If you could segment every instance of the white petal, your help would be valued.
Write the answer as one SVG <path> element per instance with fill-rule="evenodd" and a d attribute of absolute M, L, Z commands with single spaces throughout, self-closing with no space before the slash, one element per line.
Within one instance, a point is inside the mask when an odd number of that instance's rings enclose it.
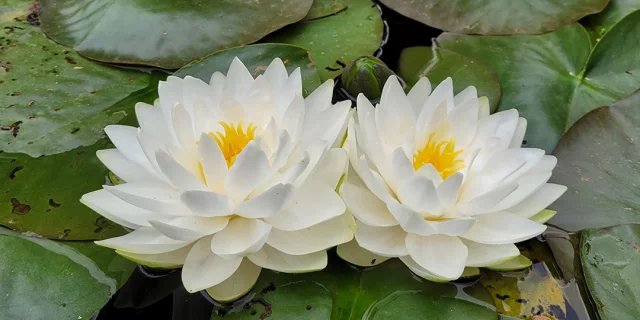
<path fill-rule="evenodd" d="M 546 183 L 540 188 L 523 201 L 512 207 L 505 210 L 525 218 L 529 218 L 546 208 L 563 194 L 567 190 L 566 186 L 548 183 Z"/>
<path fill-rule="evenodd" d="M 306 109 L 305 114 L 303 140 L 318 139 L 328 141 L 330 145 L 334 145 L 343 136 L 339 133 L 344 133 L 343 130 L 344 129 L 351 110 L 351 101 L 341 101 L 334 105 L 329 105 L 329 107 L 322 111 L 312 110 L 311 107 L 305 105 Z M 305 99 L 305 104 L 307 103 Z"/>
<path fill-rule="evenodd" d="M 151 173 L 147 169 L 123 156 L 119 150 L 114 148 L 115 149 L 99 150 L 96 153 L 98 158 L 105 166 L 117 176 L 127 182 L 154 181 L 159 181 L 158 177 Z"/>
<path fill-rule="evenodd" d="M 468 100 L 477 98 L 477 91 L 475 87 L 473 86 L 469 86 L 454 96 L 454 102 L 456 106 L 460 106 L 461 105 Z"/>
<path fill-rule="evenodd" d="M 188 209 L 179 202 L 179 193 L 174 189 L 170 187 L 166 187 L 161 184 L 150 182 L 134 182 L 132 183 L 127 183 L 114 186 L 103 186 L 103 188 L 112 194 L 134 206 L 154 212 L 169 215 L 184 215 L 188 213 Z"/>
<path fill-rule="evenodd" d="M 372 227 L 357 221 L 357 227 L 355 237 L 359 245 L 365 249 L 375 254 L 388 257 L 396 257 L 408 255 L 408 252 L 405 244 L 405 240 L 407 233 L 400 226 L 386 227 Z"/>
<path fill-rule="evenodd" d="M 392 214 L 389 211 L 385 203 L 383 202 L 368 190 L 352 184 L 344 183 L 341 188 L 340 192 L 347 207 L 352 214 L 361 222 L 368 225 L 378 227 L 385 227 L 398 225 L 398 222 Z"/>
<path fill-rule="evenodd" d="M 464 270 L 468 252 L 467 248 L 458 237 L 454 237 L 443 235 L 421 236 L 409 233 L 406 238 L 406 246 L 411 257 L 422 267 L 435 276 L 450 280 L 458 279 L 462 274 Z"/>
<path fill-rule="evenodd" d="M 481 119 L 489 116 L 491 111 L 490 108 L 489 99 L 485 96 L 478 98 L 479 102 L 479 110 L 478 119 Z"/>
<path fill-rule="evenodd" d="M 292 136 L 294 143 L 298 141 L 304 122 L 305 111 L 304 100 L 301 95 L 296 95 L 291 102 L 283 115 L 282 119 L 278 122 L 279 128 L 287 131 Z"/>
<path fill-rule="evenodd" d="M 183 190 L 208 190 L 206 185 L 192 174 L 164 151 L 156 151 L 156 158 L 159 168 L 163 173 L 176 188 Z"/>
<path fill-rule="evenodd" d="M 527 121 L 526 119 L 521 117 L 518 120 L 517 126 L 512 138 L 509 144 L 509 148 L 520 148 L 522 145 L 523 141 L 526 131 L 527 125 Z"/>
<path fill-rule="evenodd" d="M 305 151 L 301 156 L 296 163 L 287 169 L 282 176 L 281 182 L 290 184 L 293 183 L 297 184 L 301 176 L 309 166 L 311 162 L 311 157 L 309 153 Z M 295 157 L 291 157 L 292 160 Z"/>
<path fill-rule="evenodd" d="M 414 176 L 415 172 L 413 165 L 411 161 L 407 156 L 403 148 L 398 148 L 393 151 L 392 156 L 392 170 L 393 176 L 397 181 L 404 180 L 408 179 Z"/>
<path fill-rule="evenodd" d="M 361 247 L 355 239 L 351 241 L 337 246 L 337 255 L 344 260 L 355 265 L 363 267 L 369 267 L 377 265 L 382 263 L 391 258 L 387 257 L 384 257 L 373 253 Z"/>
<path fill-rule="evenodd" d="M 221 302 L 231 302 L 248 293 L 257 281 L 261 272 L 262 268 L 256 265 L 247 259 L 243 259 L 237 270 L 228 278 L 222 282 L 212 287 L 206 289 L 206 292 L 215 300 Z"/>
<path fill-rule="evenodd" d="M 211 192 L 194 190 L 195 191 L 185 191 L 180 197 L 182 202 L 195 214 L 202 217 L 214 217 L 225 216 L 231 214 L 233 209 L 233 205 L 231 200 L 227 196 Z"/>
<path fill-rule="evenodd" d="M 408 256 L 400 257 L 400 259 L 410 270 L 420 277 L 434 282 L 447 282 L 451 280 L 449 279 L 439 277 L 428 271 L 419 265 L 411 256 L 407 255 Z"/>
<path fill-rule="evenodd" d="M 432 181 L 436 185 L 440 185 L 441 182 L 442 184 L 442 178 L 441 176 L 435 167 L 430 163 L 429 163 L 422 166 L 415 172 L 417 176 L 422 176 L 427 178 Z"/>
<path fill-rule="evenodd" d="M 225 90 L 229 90 L 234 97 L 244 97 L 248 92 L 254 80 L 253 76 L 251 74 L 247 69 L 243 63 L 236 57 L 235 57 L 232 62 L 226 75 Z"/>
<path fill-rule="evenodd" d="M 402 204 L 396 203 L 388 203 L 387 206 L 390 212 L 395 218 L 406 232 L 413 233 L 426 236 L 438 233 L 424 218 L 421 214 L 411 209 L 407 206 Z"/>
<path fill-rule="evenodd" d="M 485 267 L 507 261 L 520 255 L 519 249 L 513 244 L 489 245 L 462 239 L 463 243 L 468 247 L 468 254 L 466 266 L 473 267 Z"/>
<path fill-rule="evenodd" d="M 148 220 L 155 219 L 163 215 L 140 208 L 120 199 L 106 190 L 103 189 L 84 194 L 79 201 L 106 218 L 128 228 L 136 229 L 142 226 L 149 226 Z"/>
<path fill-rule="evenodd" d="M 463 237 L 469 240 L 485 244 L 508 244 L 515 243 L 530 239 L 539 235 L 546 229 L 546 226 L 508 212 L 496 212 L 478 216 L 474 225 Z"/>
<path fill-rule="evenodd" d="M 182 104 L 179 104 L 173 108 L 172 122 L 177 138 L 185 152 L 194 154 L 197 146 L 194 134 L 193 122 L 188 112 Z"/>
<path fill-rule="evenodd" d="M 290 255 L 280 251 L 268 245 L 264 245 L 261 250 L 248 256 L 248 259 L 260 267 L 280 272 L 291 273 L 299 273 L 317 271 L 324 269 L 327 265 L 328 260 L 326 251 L 324 250 L 303 255 Z"/>
<path fill-rule="evenodd" d="M 217 232 L 223 229 L 227 226 L 230 217 L 204 217 L 190 216 L 188 217 L 174 217 L 162 220 L 150 220 L 149 223 L 157 230 L 166 236 L 173 239 L 181 241 L 194 241 L 200 238 Z"/>
<path fill-rule="evenodd" d="M 128 159 L 144 167 L 150 167 L 149 162 L 138 141 L 137 136 L 138 129 L 133 127 L 120 125 L 108 125 L 104 129 L 111 141 L 122 154 Z"/>
<path fill-rule="evenodd" d="M 234 217 L 229 222 L 227 226 L 221 231 L 213 235 L 211 243 L 211 251 L 216 254 L 224 258 L 233 258 L 246 256 L 259 250 L 265 242 L 271 231 L 272 226 L 258 219 L 248 219 L 240 217 Z"/>
<path fill-rule="evenodd" d="M 334 83 L 333 79 L 327 80 L 310 94 L 309 94 L 305 100 L 306 114 L 317 114 L 326 109 L 332 106 L 331 102 L 333 97 Z"/>
<path fill-rule="evenodd" d="M 413 108 L 414 112 L 416 116 L 420 115 L 423 106 L 427 100 L 431 92 L 431 85 L 429 81 L 426 77 L 422 77 L 411 89 L 407 96 Z"/>
<path fill-rule="evenodd" d="M 275 58 L 270 64 L 267 68 L 263 75 L 269 82 L 274 89 L 278 89 L 282 87 L 288 77 L 288 73 L 284 65 L 284 64 L 280 58 Z"/>
<path fill-rule="evenodd" d="M 145 254 L 156 254 L 168 252 L 176 250 L 186 246 L 192 243 L 191 241 L 179 241 L 167 237 L 151 227 L 141 227 L 123 236 L 108 239 L 95 242 L 96 244 L 114 249 L 132 253 Z"/>
<path fill-rule="evenodd" d="M 204 237 L 195 243 L 186 258 L 182 271 L 182 282 L 188 292 L 193 293 L 220 284 L 231 276 L 239 267 L 243 258 L 223 258 L 212 253 L 210 247 L 211 237 Z"/>
<path fill-rule="evenodd" d="M 202 133 L 199 141 L 198 154 L 199 160 L 201 164 L 206 183 L 210 190 L 219 193 L 224 193 L 224 182 L 228 173 L 228 169 L 226 161 L 218 145 L 210 135 L 206 133 Z"/>
<path fill-rule="evenodd" d="M 458 198 L 458 192 L 462 184 L 463 179 L 463 175 L 459 172 L 450 176 L 440 184 L 437 188 L 437 192 L 441 205 L 445 208 L 449 208 L 454 206 Z"/>
<path fill-rule="evenodd" d="M 518 187 L 518 183 L 507 183 L 499 186 L 476 197 L 470 201 L 463 203 L 459 203 L 456 207 L 456 209 L 465 214 L 470 215 L 482 214 L 496 211 L 494 209 L 498 203 L 503 200 L 508 196 L 516 191 Z"/>
<path fill-rule="evenodd" d="M 191 245 L 172 251 L 163 253 L 153 254 L 140 254 L 117 250 L 116 253 L 134 262 L 151 268 L 168 269 L 173 269 L 182 267 L 192 246 Z"/>
<path fill-rule="evenodd" d="M 277 143 L 277 148 L 272 158 L 272 162 L 271 166 L 273 171 L 277 171 L 281 169 L 287 162 L 290 155 L 292 151 L 293 147 L 290 135 L 286 130 L 280 130 L 278 137 Z"/>
<path fill-rule="evenodd" d="M 368 189 L 384 202 L 388 203 L 396 201 L 392 197 L 388 191 L 389 188 L 386 182 L 382 181 L 374 176 L 373 172 L 370 168 L 366 157 L 363 155 L 359 160 L 358 165 L 354 165 L 354 168 L 358 173 L 360 177 L 366 185 Z"/>
<path fill-rule="evenodd" d="M 428 98 L 424 103 L 416 122 L 416 130 L 419 136 L 421 136 L 430 120 L 433 118 L 433 114 L 440 105 L 444 104 L 445 115 L 448 109 L 454 107 L 453 86 L 451 78 L 447 78 L 436 87 Z"/>
<path fill-rule="evenodd" d="M 290 202 L 294 195 L 294 187 L 290 184 L 277 184 L 259 195 L 243 202 L 236 207 L 234 213 L 245 218 L 267 218 L 281 212 Z"/>
<path fill-rule="evenodd" d="M 452 236 L 459 236 L 463 235 L 468 232 L 475 222 L 475 218 L 471 217 L 465 217 L 461 218 L 443 219 L 433 221 L 426 221 L 438 234 L 442 234 Z"/>
<path fill-rule="evenodd" d="M 161 108 L 140 102 L 135 105 L 135 110 L 139 125 L 141 129 L 154 133 L 159 138 L 158 140 L 170 145 L 178 145 L 172 130 L 167 130 L 168 125 L 165 121 L 165 118 L 162 112 Z"/>
<path fill-rule="evenodd" d="M 301 255 L 319 251 L 350 241 L 354 236 L 355 222 L 350 214 L 344 214 L 335 218 L 315 225 L 311 227 L 295 231 L 287 231 L 279 230 L 274 228 L 267 240 L 267 244 L 283 252 L 293 255 Z"/>
<path fill-rule="evenodd" d="M 501 211 L 514 206 L 521 202 L 527 198 L 539 189 L 549 180 L 551 176 L 551 172 L 544 174 L 537 174 L 525 175 L 519 178 L 518 183 L 518 188 L 514 192 L 510 194 L 497 204 L 493 211 Z"/>
<path fill-rule="evenodd" d="M 211 77 L 209 83 L 210 87 L 211 87 L 219 94 L 224 88 L 224 84 L 226 80 L 226 76 L 223 73 L 219 72 L 214 72 Z"/>
<path fill-rule="evenodd" d="M 257 187 L 269 177 L 271 170 L 267 157 L 254 140 L 248 143 L 243 150 L 237 157 L 234 165 L 230 168 L 229 173 L 225 181 L 225 188 L 234 201 L 238 202 L 243 200 Z"/>
<path fill-rule="evenodd" d="M 436 217 L 441 215 L 443 209 L 440 202 L 434 183 L 428 178 L 421 176 L 416 176 L 401 183 L 397 190 L 397 194 L 402 203 L 421 213 L 426 217 Z"/>
<path fill-rule="evenodd" d="M 297 189 L 294 197 L 291 203 L 284 211 L 272 216 L 265 218 L 265 221 L 270 224 L 275 228 L 285 231 L 292 231 L 304 229 L 334 218 L 340 216 L 345 212 L 346 208 L 342 200 L 332 187 L 324 184 L 305 183 L 302 187 Z"/>
<path fill-rule="evenodd" d="M 305 183 L 323 183 L 329 186 L 337 186 L 338 182 L 346 172 L 348 161 L 347 150 L 340 148 L 330 148 L 316 166 L 316 168 Z"/>

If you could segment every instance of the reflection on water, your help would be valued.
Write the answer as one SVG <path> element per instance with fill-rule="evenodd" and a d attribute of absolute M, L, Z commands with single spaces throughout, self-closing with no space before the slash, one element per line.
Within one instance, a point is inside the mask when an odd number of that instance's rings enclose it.
<path fill-rule="evenodd" d="M 396 258 L 375 267 L 363 269 L 354 267 L 342 261 L 332 251 L 328 271 L 309 274 L 289 275 L 264 270 L 254 289 L 245 297 L 234 303 L 225 305 L 217 303 L 204 294 L 188 294 L 182 286 L 179 271 L 166 274 L 145 273 L 139 267 L 109 304 L 99 314 L 96 320 L 122 319 L 227 319 L 279 319 L 278 312 L 295 309 L 301 312 L 313 312 L 316 319 L 379 319 L 410 309 L 414 312 L 449 312 L 445 309 L 464 309 L 465 314 L 477 314 L 478 319 L 490 319 L 481 315 L 498 313 L 516 319 L 529 319 L 582 320 L 597 319 L 593 314 L 589 300 L 582 299 L 584 287 L 580 278 L 574 276 L 582 272 L 576 269 L 576 262 L 571 249 L 578 238 L 556 230 L 551 230 L 542 241 L 534 239 L 519 245 L 523 254 L 535 262 L 529 269 L 513 272 L 498 272 L 484 269 L 480 277 L 465 282 L 438 284 L 426 281 L 410 273 Z"/>

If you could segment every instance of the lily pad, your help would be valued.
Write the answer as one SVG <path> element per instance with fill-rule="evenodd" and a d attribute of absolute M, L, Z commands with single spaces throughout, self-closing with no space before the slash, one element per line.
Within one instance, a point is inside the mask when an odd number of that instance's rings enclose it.
<path fill-rule="evenodd" d="M 636 320 L 640 314 L 640 306 L 637 299 L 640 295 L 640 281 L 638 277 L 640 273 L 640 224 L 617 226 L 605 229 L 585 230 L 582 235 L 580 254 L 586 283 L 593 298 L 600 317 L 604 320 Z"/>
<path fill-rule="evenodd" d="M 103 239 L 123 234 L 124 230 L 119 226 L 111 223 L 80 203 L 78 199 L 86 192 L 100 188 L 105 182 L 106 170 L 94 154 L 96 150 L 113 147 L 105 136 L 102 127 L 115 123 L 135 123 L 133 108 L 136 101 L 155 98 L 145 96 L 150 92 L 155 95 L 155 81 L 149 74 L 112 68 L 87 60 L 48 39 L 36 28 L 24 22 L 0 23 L 3 45 L 0 50 L 3 62 L 8 67 L 0 69 L 0 152 L 0 224 L 22 232 L 28 232 L 52 239 L 81 240 Z"/>
<path fill-rule="evenodd" d="M 640 1 L 636 0 L 611 0 L 609 4 L 602 12 L 585 17 L 581 22 L 590 29 L 594 31 L 598 37 L 603 35 L 608 29 L 630 13 L 639 9 L 640 9 Z"/>
<path fill-rule="evenodd" d="M 34 1 L 30 0 L 4 0 L 2 4 L 0 4 L 0 23 L 13 21 L 25 19 L 30 12 L 30 7 Z"/>
<path fill-rule="evenodd" d="M 637 144 L 640 139 L 640 91 L 613 106 L 596 109 L 577 122 L 561 139 L 554 153 L 558 160 L 558 166 L 552 178 L 552 182 L 568 186 L 568 191 L 551 206 L 560 213 L 550 220 L 551 224 L 569 231 L 576 231 L 584 229 L 599 228 L 628 223 L 640 223 L 640 197 L 638 193 L 638 181 L 640 181 L 640 166 L 638 162 L 640 151 Z"/>
<path fill-rule="evenodd" d="M 48 39 L 36 28 L 24 22 L 9 22 L 0 24 L 0 33 L 3 37 L 0 52 L 2 63 L 0 71 L 0 111 L 3 115 L 0 119 L 0 150 L 5 152 L 24 153 L 32 157 L 61 153 L 82 146 L 90 146 L 106 136 L 102 129 L 109 124 L 117 123 L 125 117 L 127 105 L 115 105 L 132 94 L 148 87 L 150 83 L 150 75 L 139 72 L 116 69 L 87 60 Z"/>
<path fill-rule="evenodd" d="M 312 5 L 309 11 L 303 20 L 311 20 L 335 14 L 341 11 L 347 7 L 347 0 L 314 0 Z"/>
<path fill-rule="evenodd" d="M 100 2 L 89 0 L 41 0 L 41 18 L 43 31 L 51 38 L 64 45 L 73 48 L 85 56 L 100 61 L 128 64 L 142 64 L 171 69 L 176 69 L 193 60 L 222 49 L 252 43 L 272 32 L 304 18 L 312 4 L 313 0 L 287 0 L 271 2 L 267 5 L 251 0 L 201 1 L 193 0 L 167 2 L 151 0 L 139 0 L 135 1 L 123 0 Z"/>
<path fill-rule="evenodd" d="M 214 72 L 221 72 L 226 74 L 234 57 L 238 57 L 255 77 L 264 72 L 273 59 L 280 58 L 284 63 L 289 73 L 293 72 L 296 68 L 300 68 L 301 74 L 303 81 L 303 94 L 306 96 L 321 84 L 317 71 L 309 52 L 305 49 L 298 46 L 283 44 L 271 44 L 265 43 L 233 48 L 216 52 L 196 61 L 191 62 L 176 72 L 173 76 L 182 77 L 189 75 L 208 82 Z"/>
<path fill-rule="evenodd" d="M 498 111 L 515 108 L 529 121 L 525 139 L 528 147 L 538 147 L 550 152 L 554 147 L 562 134 L 576 121 L 589 111 L 604 105 L 610 105 L 630 94 L 640 87 L 640 57 L 637 53 L 640 49 L 640 11 L 636 11 L 619 22 L 594 46 L 592 52 L 589 35 L 581 25 L 575 24 L 547 34 L 535 36 L 530 35 L 506 37 L 488 36 L 469 36 L 446 33 L 438 37 L 438 43 L 444 48 L 466 55 L 490 66 L 498 75 L 502 91 L 502 98 Z"/>
<path fill-rule="evenodd" d="M 478 91 L 478 96 L 487 96 L 490 104 L 491 110 L 495 111 L 499 104 L 501 95 L 500 86 L 497 75 L 486 65 L 473 59 L 451 51 L 443 49 L 427 47 L 410 47 L 404 49 L 400 55 L 398 67 L 398 73 L 407 83 L 408 89 L 414 85 L 422 77 L 427 77 L 434 86 L 449 77 L 453 78 L 454 90 L 456 94 L 469 86 L 475 86 Z"/>
<path fill-rule="evenodd" d="M 24 319 L 27 314 L 29 319 L 88 319 L 100 309 L 126 280 L 136 265 L 120 257 L 112 250 L 100 247 L 90 242 L 59 242 L 26 236 L 0 228 L 0 250 L 4 253 L 0 263 L 0 296 L 0 319 Z"/>
<path fill-rule="evenodd" d="M 599 12 L 605 8 L 609 0 L 538 0 L 534 1 L 522 0 L 380 0 L 383 4 L 405 16 L 436 28 L 456 33 L 471 34 L 500 35 L 523 34 L 539 34 L 549 32 L 570 24 L 587 15 Z"/>
<path fill-rule="evenodd" d="M 402 314 L 402 319 L 438 319 L 449 320 L 466 319 L 483 320 L 488 319 L 497 320 L 498 316 L 490 305 L 478 304 L 470 301 L 480 301 L 462 293 L 473 285 L 440 284 L 419 280 L 397 259 L 392 259 L 377 266 L 362 270 L 348 266 L 346 262 L 338 260 L 330 262 L 328 268 L 322 271 L 308 274 L 279 274 L 265 269 L 249 296 L 250 301 L 246 307 L 234 314 L 227 315 L 226 319 L 265 319 L 268 315 L 275 319 L 342 320 L 363 319 L 390 319 Z M 215 314 L 211 319 L 220 319 Z M 475 284 L 478 290 L 483 288 L 479 285 Z"/>
<path fill-rule="evenodd" d="M 313 60 L 322 81 L 338 76 L 346 65 L 361 56 L 374 54 L 382 41 L 383 23 L 377 7 L 369 0 L 349 0 L 347 8 L 334 15 L 314 20 L 300 22 L 282 29 L 264 38 L 261 42 L 284 43 L 296 45 L 306 48 L 311 52 Z"/>

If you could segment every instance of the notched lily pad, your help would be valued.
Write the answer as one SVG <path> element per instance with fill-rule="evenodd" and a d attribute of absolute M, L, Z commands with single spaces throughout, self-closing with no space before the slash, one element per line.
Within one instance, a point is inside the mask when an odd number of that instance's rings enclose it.
<path fill-rule="evenodd" d="M 41 14 L 42 28 L 49 37 L 66 46 L 73 48 L 85 56 L 95 60 L 118 63 L 151 65 L 169 69 L 176 69 L 193 60 L 222 49 L 252 43 L 272 32 L 304 18 L 312 4 L 313 0 L 285 0 L 266 3 L 252 0 L 201 1 L 195 0 L 160 2 L 153 0 L 120 0 L 104 2 L 98 2 L 91 0 L 42 0 Z"/>

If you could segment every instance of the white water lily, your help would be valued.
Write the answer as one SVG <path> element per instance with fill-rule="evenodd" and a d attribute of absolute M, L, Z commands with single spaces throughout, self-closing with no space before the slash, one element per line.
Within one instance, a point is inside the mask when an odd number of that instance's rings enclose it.
<path fill-rule="evenodd" d="M 488 267 L 520 256 L 519 249 L 513 244 L 541 235 L 546 226 L 530 219 L 566 192 L 566 187 L 547 183 L 556 164 L 556 158 L 539 149 L 521 148 L 527 121 L 519 116 L 517 110 L 507 110 L 490 115 L 487 98 L 478 98 L 475 87 L 468 87 L 454 97 L 452 81 L 449 77 L 432 91 L 428 79 L 422 78 L 406 96 L 396 77 L 390 77 L 384 86 L 380 104 L 375 107 L 361 94 L 357 101 L 357 115 L 349 121 L 347 141 L 351 166 L 346 181 L 339 192 L 358 223 L 354 242 L 338 247 L 338 254 L 346 260 L 359 264 L 373 265 L 392 257 L 398 257 L 419 276 L 436 281 L 447 281 L 459 278 L 466 267 Z"/>
<path fill-rule="evenodd" d="M 352 240 L 355 223 L 335 189 L 348 164 L 347 150 L 332 147 L 343 140 L 351 102 L 332 104 L 333 80 L 326 82 L 304 99 L 299 68 L 289 75 L 282 61 L 276 58 L 261 76 L 255 78 L 236 57 L 232 63 L 226 76 L 218 72 L 213 75 L 209 84 L 192 77 L 171 77 L 158 85 L 159 99 L 155 106 L 142 103 L 135 105 L 140 128 L 116 125 L 109 126 L 104 130 L 117 148 L 98 152 L 99 159 L 125 183 L 86 194 L 82 198 L 82 202 L 107 218 L 133 230 L 128 235 L 96 242 L 100 245 L 116 249 L 123 256 L 146 265 L 167 268 L 183 266 L 181 279 L 189 292 L 206 289 L 217 300 L 231 300 L 250 290 L 262 268 L 291 273 L 321 270 L 327 265 L 326 249 Z"/>

